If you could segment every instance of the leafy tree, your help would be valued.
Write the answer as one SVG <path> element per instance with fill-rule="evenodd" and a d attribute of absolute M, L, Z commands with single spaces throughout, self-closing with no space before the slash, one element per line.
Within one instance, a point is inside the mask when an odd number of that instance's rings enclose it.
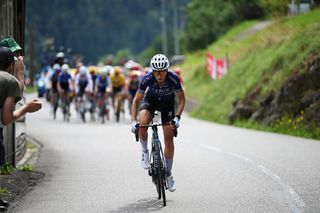
<path fill-rule="evenodd" d="M 187 22 L 185 32 L 185 38 L 186 46 L 188 50 L 193 50 L 206 47 L 207 45 L 215 40 L 231 26 L 235 23 L 240 19 L 238 15 L 235 11 L 235 6 L 229 2 L 220 0 L 203 1 L 201 0 L 192 0 L 188 5 L 188 11 Z"/>
<path fill-rule="evenodd" d="M 187 22 L 185 30 L 182 36 L 185 46 L 187 50 L 194 50 L 204 48 L 209 44 L 216 40 L 219 36 L 226 32 L 232 26 L 237 23 L 247 19 L 255 19 L 260 18 L 264 16 L 264 7 L 270 7 L 264 1 L 271 1 L 275 2 L 278 0 L 214 0 L 208 1 L 196 0 L 192 0 L 188 5 L 187 12 L 188 10 Z M 280 2 L 285 0 L 279 0 Z"/>

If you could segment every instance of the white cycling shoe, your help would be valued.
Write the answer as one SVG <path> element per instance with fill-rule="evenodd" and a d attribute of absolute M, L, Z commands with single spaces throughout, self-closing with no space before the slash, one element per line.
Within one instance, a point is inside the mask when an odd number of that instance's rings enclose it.
<path fill-rule="evenodd" d="M 170 192 L 174 192 L 176 189 L 175 185 L 175 181 L 173 180 L 173 176 L 171 175 L 169 176 L 167 176 L 166 179 L 168 189 Z"/>
<path fill-rule="evenodd" d="M 142 158 L 141 162 L 142 166 L 144 169 L 148 169 L 150 164 L 149 159 L 149 151 L 145 152 L 142 152 Z"/>

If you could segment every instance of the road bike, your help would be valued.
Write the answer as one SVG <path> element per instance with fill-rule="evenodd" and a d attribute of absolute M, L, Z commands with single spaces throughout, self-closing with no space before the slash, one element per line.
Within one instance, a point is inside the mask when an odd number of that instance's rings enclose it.
<path fill-rule="evenodd" d="M 104 97 L 106 96 L 103 94 L 99 94 L 98 97 L 98 117 L 103 125 L 105 122 L 105 118 L 106 116 L 108 121 L 109 119 L 109 110 L 108 97 Z"/>
<path fill-rule="evenodd" d="M 63 120 L 67 122 L 69 122 L 70 118 L 70 113 L 69 109 L 70 107 L 70 102 L 69 91 L 64 91 L 62 96 L 61 99 L 61 107 L 63 115 Z"/>
<path fill-rule="evenodd" d="M 77 97 L 78 107 L 78 109 L 77 109 L 81 118 L 84 124 L 86 121 L 86 117 L 85 117 L 87 110 L 88 101 L 85 94 L 80 95 L 82 96 Z"/>
<path fill-rule="evenodd" d="M 51 100 L 51 104 L 53 116 L 54 119 L 56 119 L 56 114 L 59 104 L 59 97 L 57 92 L 52 92 L 51 97 L 52 95 Z"/>
<path fill-rule="evenodd" d="M 124 98 L 122 93 L 120 92 L 116 94 L 114 100 L 115 98 L 114 103 L 114 107 L 116 119 L 117 122 L 121 121 L 120 120 L 120 114 L 123 113 L 124 115 Z"/>
<path fill-rule="evenodd" d="M 163 206 L 166 206 L 166 197 L 165 190 L 167 190 L 168 189 L 166 181 L 167 167 L 162 147 L 161 142 L 158 135 L 158 126 L 173 125 L 175 124 L 173 122 L 169 122 L 167 123 L 152 123 L 148 125 L 143 125 L 137 124 L 137 129 L 145 127 L 146 128 L 151 127 L 152 131 L 151 147 L 150 160 L 150 164 L 148 172 L 148 175 L 152 177 L 152 181 L 156 186 L 157 193 L 158 195 L 158 199 L 162 198 L 163 202 Z M 135 135 L 137 143 L 139 140 L 138 135 L 138 131 L 136 131 Z M 177 130 L 178 129 L 174 128 L 174 135 L 176 138 L 177 134 Z"/>

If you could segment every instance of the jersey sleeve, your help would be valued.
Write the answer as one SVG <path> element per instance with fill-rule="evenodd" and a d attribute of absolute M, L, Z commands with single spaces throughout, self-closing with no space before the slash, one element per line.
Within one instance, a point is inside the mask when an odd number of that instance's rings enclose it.
<path fill-rule="evenodd" d="M 182 88 L 180 80 L 178 76 L 174 73 L 170 72 L 169 77 L 169 79 L 173 82 L 174 88 L 176 92 L 182 91 Z"/>
<path fill-rule="evenodd" d="M 144 93 L 146 90 L 148 86 L 149 80 L 150 82 L 151 76 L 148 74 L 144 76 L 141 81 L 139 85 L 139 87 L 137 91 L 139 93 L 144 94 Z"/>
<path fill-rule="evenodd" d="M 20 99 L 21 101 L 20 85 L 18 81 L 18 80 L 13 77 L 9 80 L 9 87 L 7 96 L 10 97 L 15 97 L 15 101 L 18 102 Z"/>

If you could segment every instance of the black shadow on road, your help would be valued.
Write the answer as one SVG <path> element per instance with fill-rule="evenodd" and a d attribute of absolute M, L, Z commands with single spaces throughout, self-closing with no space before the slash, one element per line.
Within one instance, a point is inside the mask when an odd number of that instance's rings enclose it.
<path fill-rule="evenodd" d="M 151 212 L 158 211 L 163 208 L 165 208 L 163 205 L 162 199 L 160 200 L 156 198 L 152 197 L 153 198 L 146 198 L 138 200 L 136 203 L 128 204 L 115 210 L 108 211 L 113 213 L 122 212 Z M 167 205 L 172 201 L 168 200 L 167 200 Z"/>

